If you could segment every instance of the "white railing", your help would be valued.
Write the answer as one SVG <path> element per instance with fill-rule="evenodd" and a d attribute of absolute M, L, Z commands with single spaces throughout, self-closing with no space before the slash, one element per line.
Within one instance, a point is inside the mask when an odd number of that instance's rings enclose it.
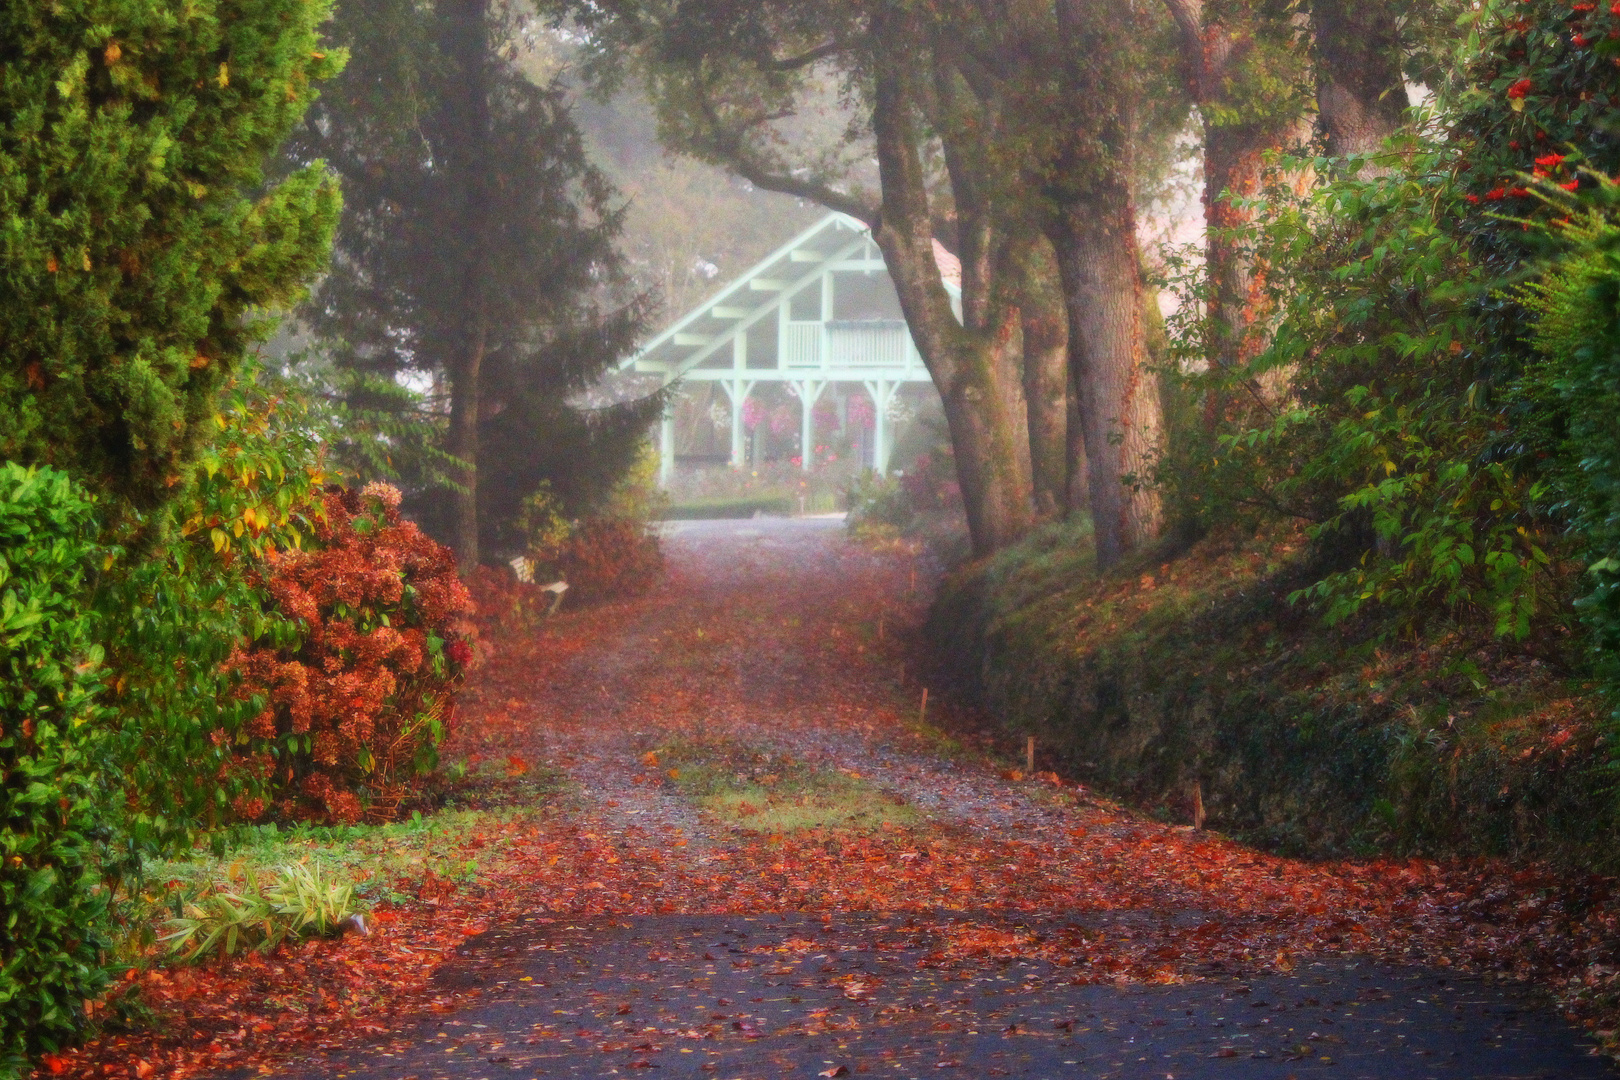
<path fill-rule="evenodd" d="M 905 366 L 909 336 L 906 324 L 902 321 L 883 321 L 836 323 L 829 325 L 829 365 L 839 367 L 876 367 L 897 368 Z"/>
<path fill-rule="evenodd" d="M 789 321 L 786 326 L 784 337 L 785 353 L 782 366 L 786 368 L 819 368 L 821 364 L 821 326 L 820 322 L 798 323 Z"/>

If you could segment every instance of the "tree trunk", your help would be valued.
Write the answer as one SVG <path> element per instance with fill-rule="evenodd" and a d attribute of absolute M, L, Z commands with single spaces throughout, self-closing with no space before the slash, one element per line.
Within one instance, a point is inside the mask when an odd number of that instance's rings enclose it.
<path fill-rule="evenodd" d="M 908 327 L 942 397 L 974 555 L 984 556 L 1019 539 L 1031 526 L 1029 460 L 1024 426 L 1017 311 L 1006 306 L 992 282 L 990 260 L 996 247 L 987 227 L 987 208 L 957 193 L 963 253 L 963 322 L 958 322 L 936 261 L 926 176 L 918 149 L 920 138 L 902 57 L 880 62 L 874 76 L 873 126 L 884 201 L 873 237 L 884 252 Z"/>
<path fill-rule="evenodd" d="M 1396 15 L 1381 0 L 1315 0 L 1310 13 L 1317 54 L 1317 99 L 1330 157 L 1372 154 L 1401 127 L 1410 104 L 1401 67 L 1401 40 Z"/>
<path fill-rule="evenodd" d="M 1159 448 L 1161 419 L 1156 377 L 1148 368 L 1141 311 L 1143 292 L 1133 206 L 1124 176 L 1115 185 L 1100 185 L 1094 205 L 1069 206 L 1054 227 L 1052 237 L 1064 291 L 1070 326 L 1069 352 L 1084 443 L 1099 568 L 1107 568 L 1157 535 L 1161 513 L 1157 493 L 1144 483 Z"/>
<path fill-rule="evenodd" d="M 1241 203 L 1260 194 L 1272 179 L 1264 162 L 1266 152 L 1309 142 L 1310 126 L 1304 117 L 1233 122 L 1230 114 L 1242 115 L 1245 103 L 1230 99 L 1235 77 L 1257 60 L 1251 26 L 1244 26 L 1241 12 L 1232 27 L 1207 12 L 1201 0 L 1165 0 L 1179 33 L 1181 60 L 1193 97 L 1204 117 L 1206 248 L 1206 271 L 1209 283 L 1208 315 L 1213 334 L 1208 358 L 1212 367 L 1230 370 L 1256 357 L 1269 341 L 1269 305 L 1266 298 L 1265 268 L 1257 264 L 1242 231 L 1253 223 L 1255 214 Z M 1206 427 L 1214 428 L 1225 414 L 1228 403 L 1218 391 L 1212 391 L 1204 402 Z M 1307 178 L 1293 177 L 1296 187 Z"/>
<path fill-rule="evenodd" d="M 440 0 L 439 11 L 446 21 L 445 52 L 457 72 L 459 92 L 446 101 L 454 119 L 445 129 L 459 134 L 447 146 L 445 166 L 446 182 L 455 191 L 459 204 L 453 236 L 446 238 L 463 270 L 458 308 L 461 317 L 457 340 L 447 343 L 452 356 L 449 452 L 463 462 L 460 490 L 452 498 L 453 537 L 459 569 L 466 574 L 477 568 L 480 558 L 477 467 L 478 460 L 482 365 L 487 348 L 488 237 L 492 228 L 488 146 L 490 138 L 488 0 Z"/>
<path fill-rule="evenodd" d="M 1088 475 L 1088 464 L 1085 452 L 1084 428 L 1079 407 L 1079 392 L 1076 380 L 1076 368 L 1065 355 L 1067 397 L 1066 408 L 1065 456 L 1067 475 L 1065 507 L 1070 515 L 1089 510 L 1090 502 Z"/>
<path fill-rule="evenodd" d="M 449 430 L 449 453 L 463 463 L 460 481 L 462 489 L 453 493 L 454 546 L 459 568 L 463 574 L 469 573 L 479 565 L 478 475 L 479 425 L 481 410 L 481 368 L 486 348 L 487 330 L 480 325 L 474 331 L 451 373 L 451 410 Z"/>
<path fill-rule="evenodd" d="M 1024 398 L 1027 414 L 1033 500 L 1036 518 L 1047 520 L 1061 516 L 1069 505 L 1068 422 L 1068 326 L 1061 283 L 1049 242 L 1040 239 L 1026 261 L 1020 298 L 1021 306 Z"/>

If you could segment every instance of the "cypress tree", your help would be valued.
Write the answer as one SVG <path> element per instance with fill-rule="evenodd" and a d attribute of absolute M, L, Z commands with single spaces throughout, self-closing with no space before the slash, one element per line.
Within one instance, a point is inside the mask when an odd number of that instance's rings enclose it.
<path fill-rule="evenodd" d="M 269 328 L 262 310 L 291 302 L 325 260 L 341 203 L 335 181 L 313 165 L 266 186 L 262 168 L 315 96 L 315 83 L 340 69 L 342 56 L 321 50 L 316 30 L 327 14 L 328 0 L 56 0 L 0 6 L 0 458 L 56 466 L 105 496 L 113 512 L 149 510 L 183 489 L 184 468 L 211 426 L 218 389 L 241 357 Z"/>

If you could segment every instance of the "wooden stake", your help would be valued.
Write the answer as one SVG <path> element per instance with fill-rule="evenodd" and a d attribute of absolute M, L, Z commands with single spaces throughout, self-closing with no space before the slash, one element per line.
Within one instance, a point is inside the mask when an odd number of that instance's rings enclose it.
<path fill-rule="evenodd" d="M 1026 772 L 1032 776 L 1035 771 L 1035 754 L 1036 740 L 1034 735 L 1030 735 L 1027 740 L 1026 751 Z"/>
<path fill-rule="evenodd" d="M 925 687 L 922 692 L 921 701 L 919 712 L 919 724 L 923 723 L 925 719 L 928 700 L 928 689 Z"/>
<path fill-rule="evenodd" d="M 1202 831 L 1206 817 L 1201 791 L 1201 781 L 1195 781 L 1193 792 L 1193 828 L 1197 831 Z"/>

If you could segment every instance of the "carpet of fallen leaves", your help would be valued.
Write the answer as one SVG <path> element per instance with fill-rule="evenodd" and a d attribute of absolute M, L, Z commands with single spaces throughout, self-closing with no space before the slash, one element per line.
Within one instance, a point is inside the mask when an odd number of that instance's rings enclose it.
<path fill-rule="evenodd" d="M 1571 1016 L 1610 1029 L 1620 910 L 1610 881 L 1497 862 L 1369 861 L 1317 863 L 1274 857 L 1213 833 L 1148 819 L 1049 773 L 1026 778 L 1001 758 L 983 718 L 932 702 L 920 724 L 921 687 L 906 677 L 906 631 L 920 619 L 932 573 L 914 554 L 858 549 L 825 523 L 785 522 L 687 526 L 668 539 L 669 574 L 648 596 L 555 616 L 537 629 L 492 630 L 492 658 L 462 695 L 460 724 L 446 755 L 516 773 L 539 763 L 564 770 L 570 784 L 552 803 L 466 842 L 482 870 L 470 883 L 430 877 L 394 883 L 410 899 L 375 911 L 375 932 L 187 969 L 156 967 L 131 975 L 153 1021 L 135 1032 L 110 1032 L 79 1050 L 49 1059 L 38 1074 L 81 1077 L 245 1075 L 306 1051 L 363 1040 L 424 1011 L 450 1012 L 478 991 L 434 983 L 433 971 L 470 937 L 522 915 L 860 911 L 953 912 L 942 924 L 939 963 L 1021 957 L 1048 959 L 1083 981 L 1173 981 L 1292 967 L 1309 956 L 1354 954 L 1533 981 L 1552 989 Z M 654 751 L 676 739 L 756 748 L 860 776 L 920 810 L 915 825 L 766 834 L 702 814 L 683 800 Z M 1042 936 L 1009 925 L 1002 912 L 1108 915 L 1095 927 Z"/>

